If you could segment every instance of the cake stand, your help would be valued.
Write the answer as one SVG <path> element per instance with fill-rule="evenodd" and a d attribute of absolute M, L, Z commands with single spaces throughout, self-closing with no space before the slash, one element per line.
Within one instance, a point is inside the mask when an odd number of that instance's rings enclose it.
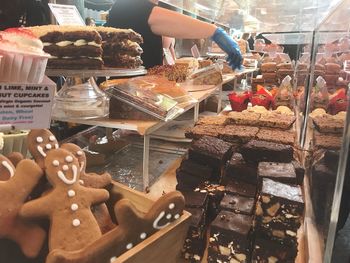
<path fill-rule="evenodd" d="M 77 120 L 97 118 L 107 116 L 109 112 L 109 97 L 102 91 L 98 87 L 95 81 L 94 77 L 128 77 L 142 75 L 146 74 L 147 72 L 143 67 L 135 69 L 123 69 L 107 68 L 99 70 L 78 70 L 56 69 L 47 69 L 45 74 L 52 77 L 63 76 L 67 77 L 65 83 L 58 93 L 55 95 L 52 113 L 52 117 L 58 119 L 68 119 L 72 120 L 77 119 Z"/>

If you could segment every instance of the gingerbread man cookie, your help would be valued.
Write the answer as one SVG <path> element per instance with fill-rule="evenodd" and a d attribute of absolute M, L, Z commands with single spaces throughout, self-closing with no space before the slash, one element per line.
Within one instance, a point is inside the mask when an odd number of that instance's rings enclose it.
<path fill-rule="evenodd" d="M 78 160 L 69 152 L 63 149 L 53 149 L 47 153 L 44 164 L 46 176 L 53 188 L 48 194 L 25 204 L 20 211 L 21 216 L 28 218 L 39 218 L 48 217 L 51 222 L 49 234 L 49 250 L 57 249 L 61 249 L 65 251 L 71 251 L 78 250 L 99 239 L 102 235 L 99 227 L 90 209 L 91 205 L 101 203 L 107 200 L 109 196 L 108 190 L 87 188 L 79 184 L 79 173 L 80 169 Z"/>
<path fill-rule="evenodd" d="M 14 176 L 15 172 L 15 167 L 9 159 L 4 156 L 0 154 L 0 181 L 6 181 L 12 177 Z"/>
<path fill-rule="evenodd" d="M 152 207 L 148 213 L 144 214 L 138 211 L 128 199 L 121 199 L 115 206 L 115 211 L 119 224 L 116 228 L 105 234 L 100 239 L 81 250 L 70 252 L 64 251 L 59 249 L 51 251 L 47 258 L 46 263 L 111 263 L 120 255 L 143 241 L 157 231 L 167 226 L 173 221 L 181 217 L 185 203 L 184 198 L 180 192 L 171 192 L 161 197 Z"/>
<path fill-rule="evenodd" d="M 44 169 L 44 160 L 50 150 L 59 148 L 59 146 L 58 142 L 56 138 L 49 130 L 45 129 L 34 129 L 29 132 L 27 139 L 27 143 L 28 149 L 31 154 L 38 165 L 43 169 Z"/>
<path fill-rule="evenodd" d="M 12 163 L 16 168 L 18 164 L 22 159 L 23 161 L 24 157 L 22 153 L 18 152 L 13 152 L 11 153 L 6 156 Z"/>
<path fill-rule="evenodd" d="M 42 169 L 34 162 L 30 160 L 23 160 L 18 165 L 16 170 L 11 164 L 5 165 L 7 170 L 9 171 L 10 177 L 7 181 L 0 181 L 0 188 L 1 197 L 0 202 L 0 238 L 7 238 L 16 242 L 21 248 L 24 254 L 28 257 L 36 257 L 38 254 L 44 242 L 46 235 L 45 231 L 40 227 L 34 224 L 29 223 L 18 216 L 18 212 L 34 187 L 43 175 Z M 2 165 L 7 162 L 3 156 L 1 156 Z"/>
<path fill-rule="evenodd" d="M 65 143 L 67 144 L 62 144 L 60 148 L 64 149 L 70 152 L 78 159 L 80 167 L 80 183 L 87 187 L 98 188 L 103 188 L 110 184 L 112 180 L 110 174 L 106 173 L 99 175 L 95 173 L 86 173 L 85 168 L 86 170 L 86 157 L 85 153 L 78 145 L 70 143 Z"/>

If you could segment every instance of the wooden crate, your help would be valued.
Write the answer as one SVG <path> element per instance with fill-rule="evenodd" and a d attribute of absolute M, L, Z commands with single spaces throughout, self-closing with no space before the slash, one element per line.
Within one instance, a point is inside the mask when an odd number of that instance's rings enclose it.
<path fill-rule="evenodd" d="M 142 262 L 163 263 L 165 262 L 170 263 L 179 261 L 181 251 L 187 232 L 189 224 L 190 213 L 185 210 L 183 214 L 179 219 L 163 229 L 160 230 L 136 246 L 120 256 L 119 258 L 112 263 L 128 262 L 129 263 L 138 263 Z M 146 194 L 133 190 L 119 183 L 114 182 L 113 187 L 110 192 L 112 199 L 120 199 L 121 196 L 129 199 L 141 212 L 147 212 L 155 201 L 150 199 Z M 113 196 L 115 192 L 119 196 Z"/>

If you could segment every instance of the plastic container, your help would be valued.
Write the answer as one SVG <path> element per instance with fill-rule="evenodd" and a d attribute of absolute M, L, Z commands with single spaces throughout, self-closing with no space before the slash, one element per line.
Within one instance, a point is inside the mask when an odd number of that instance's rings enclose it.
<path fill-rule="evenodd" d="M 7 155 L 13 152 L 18 152 L 22 153 L 25 157 L 29 155 L 26 142 L 29 131 L 19 131 L 17 132 L 13 132 L 6 134 L 3 135 L 4 144 L 2 150 L 0 150 L 0 154 Z"/>

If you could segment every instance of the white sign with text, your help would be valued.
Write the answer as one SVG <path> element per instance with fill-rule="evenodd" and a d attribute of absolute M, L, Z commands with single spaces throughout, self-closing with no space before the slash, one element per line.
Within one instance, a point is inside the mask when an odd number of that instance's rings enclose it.
<path fill-rule="evenodd" d="M 85 25 L 84 21 L 81 16 L 77 8 L 73 5 L 69 5 L 53 4 L 50 3 L 48 4 L 53 14 L 59 25 Z"/>
<path fill-rule="evenodd" d="M 11 125 L 18 129 L 46 128 L 50 127 L 52 105 L 56 87 L 55 83 L 46 77 L 41 84 L 28 84 L 0 83 L 0 126 L 5 125 Z"/>

